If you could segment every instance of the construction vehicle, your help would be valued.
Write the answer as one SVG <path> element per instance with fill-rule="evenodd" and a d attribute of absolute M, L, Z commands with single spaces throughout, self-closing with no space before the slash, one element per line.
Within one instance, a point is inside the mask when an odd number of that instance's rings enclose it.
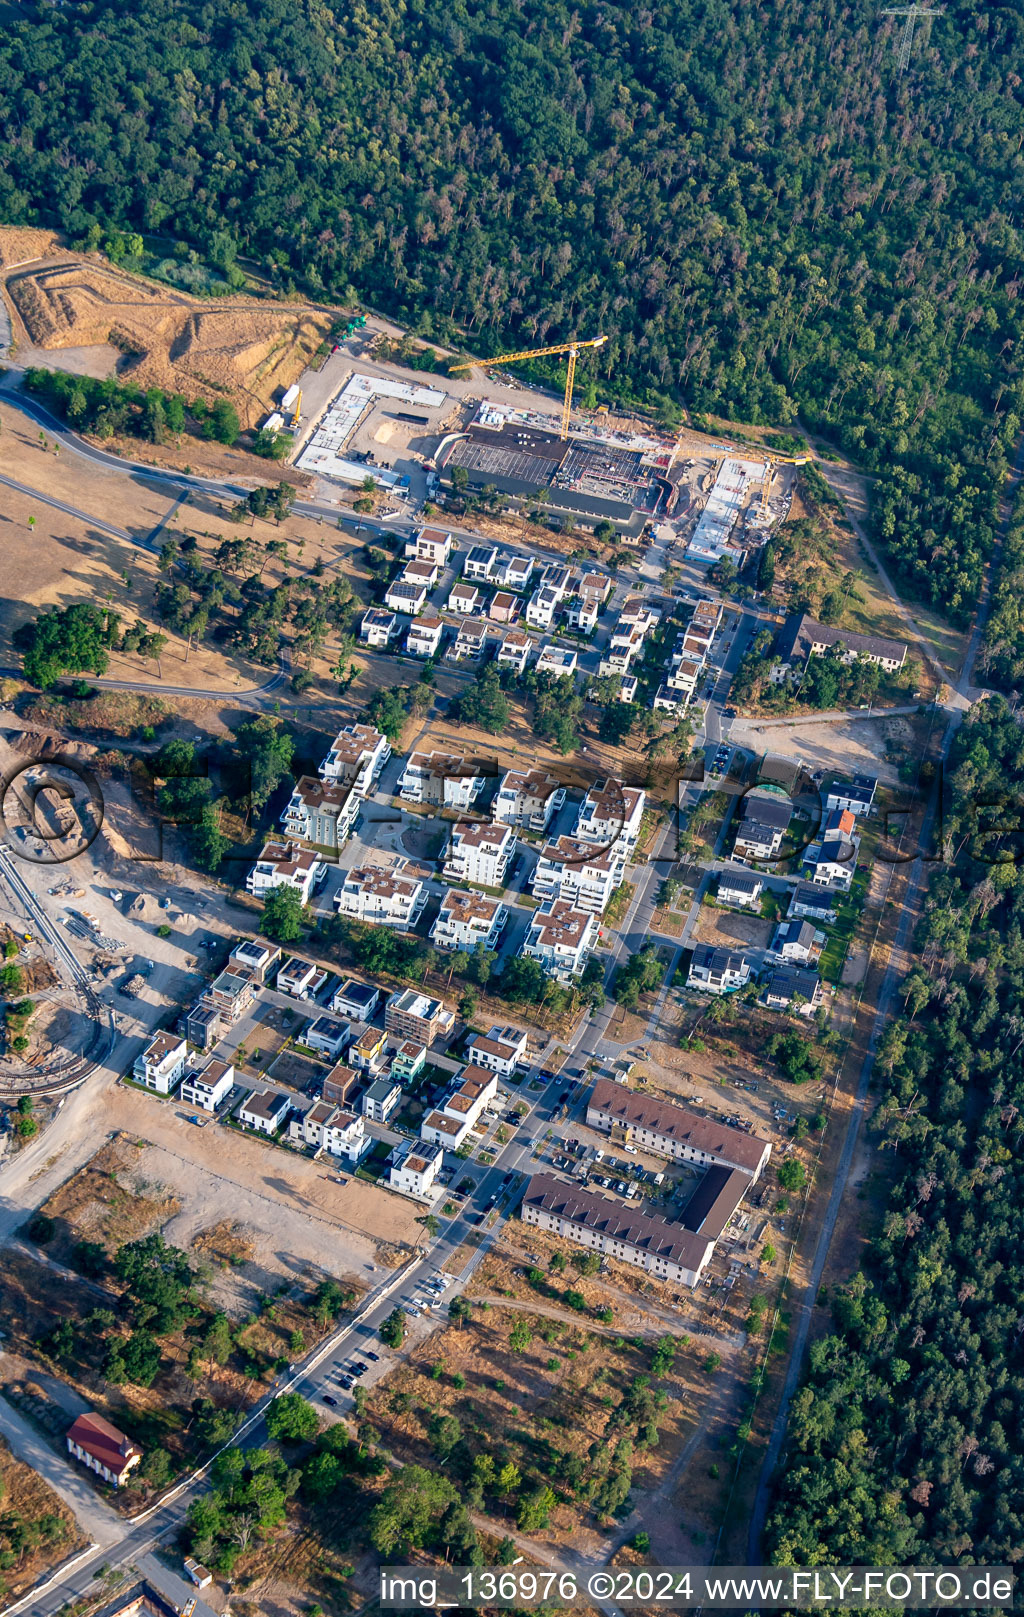
<path fill-rule="evenodd" d="M 300 423 L 300 417 L 302 398 L 302 393 L 300 388 L 294 404 L 294 408 L 290 422 L 290 426 L 293 430 L 297 429 Z"/>
<path fill-rule="evenodd" d="M 813 458 L 808 454 L 794 456 L 770 453 L 765 462 L 758 515 L 762 522 L 767 518 L 768 505 L 777 467 L 784 464 L 797 465 L 805 465 Z"/>
<path fill-rule="evenodd" d="M 608 341 L 607 336 L 602 335 L 593 339 L 579 340 L 564 344 L 498 355 L 484 361 L 468 361 L 450 367 L 449 374 L 470 369 L 473 364 L 480 363 L 490 366 L 543 357 L 568 356 L 567 374 L 559 437 L 565 441 L 568 436 L 576 363 L 580 350 L 600 348 Z"/>

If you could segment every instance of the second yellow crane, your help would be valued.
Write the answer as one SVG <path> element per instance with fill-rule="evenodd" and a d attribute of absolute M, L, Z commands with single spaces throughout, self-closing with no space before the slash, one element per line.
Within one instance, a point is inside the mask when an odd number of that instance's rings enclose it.
<path fill-rule="evenodd" d="M 568 343 L 499 355 L 480 361 L 468 361 L 450 367 L 450 373 L 470 369 L 472 365 L 478 363 L 490 366 L 535 358 L 568 355 L 567 375 L 560 430 L 560 437 L 564 440 L 568 437 L 576 363 L 580 350 L 600 348 L 608 341 L 607 336 L 601 335 L 593 339 L 572 341 Z"/>
<path fill-rule="evenodd" d="M 794 456 L 778 454 L 768 454 L 765 462 L 759 511 L 759 516 L 763 521 L 767 516 L 768 505 L 777 467 L 784 464 L 797 465 L 807 464 L 811 458 L 809 454 Z"/>

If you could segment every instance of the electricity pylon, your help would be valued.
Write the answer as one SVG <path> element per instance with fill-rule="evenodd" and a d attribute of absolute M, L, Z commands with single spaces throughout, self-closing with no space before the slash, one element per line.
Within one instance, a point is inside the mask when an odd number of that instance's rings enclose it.
<path fill-rule="evenodd" d="M 919 18 L 941 15 L 941 8 L 933 8 L 922 5 L 916 1 L 911 6 L 887 8 L 882 15 L 901 16 L 906 18 L 899 49 L 897 72 L 904 73 L 909 63 L 916 23 Z"/>

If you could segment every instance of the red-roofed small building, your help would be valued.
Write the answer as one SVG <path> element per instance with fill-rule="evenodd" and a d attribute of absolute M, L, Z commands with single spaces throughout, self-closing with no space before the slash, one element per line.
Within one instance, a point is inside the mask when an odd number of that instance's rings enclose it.
<path fill-rule="evenodd" d="M 67 1445 L 70 1453 L 114 1487 L 123 1486 L 131 1471 L 142 1462 L 142 1450 L 113 1425 L 94 1413 L 85 1413 L 77 1418 L 67 1434 Z"/>

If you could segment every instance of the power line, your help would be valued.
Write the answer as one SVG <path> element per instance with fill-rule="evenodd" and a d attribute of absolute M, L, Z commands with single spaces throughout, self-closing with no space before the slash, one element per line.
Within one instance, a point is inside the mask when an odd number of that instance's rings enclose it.
<path fill-rule="evenodd" d="M 909 63 L 916 24 L 919 18 L 942 15 L 942 8 L 932 8 L 921 4 L 916 0 L 911 6 L 887 8 L 882 15 L 905 17 L 906 21 L 904 26 L 900 43 L 897 66 L 897 71 L 901 73 L 905 72 Z"/>

